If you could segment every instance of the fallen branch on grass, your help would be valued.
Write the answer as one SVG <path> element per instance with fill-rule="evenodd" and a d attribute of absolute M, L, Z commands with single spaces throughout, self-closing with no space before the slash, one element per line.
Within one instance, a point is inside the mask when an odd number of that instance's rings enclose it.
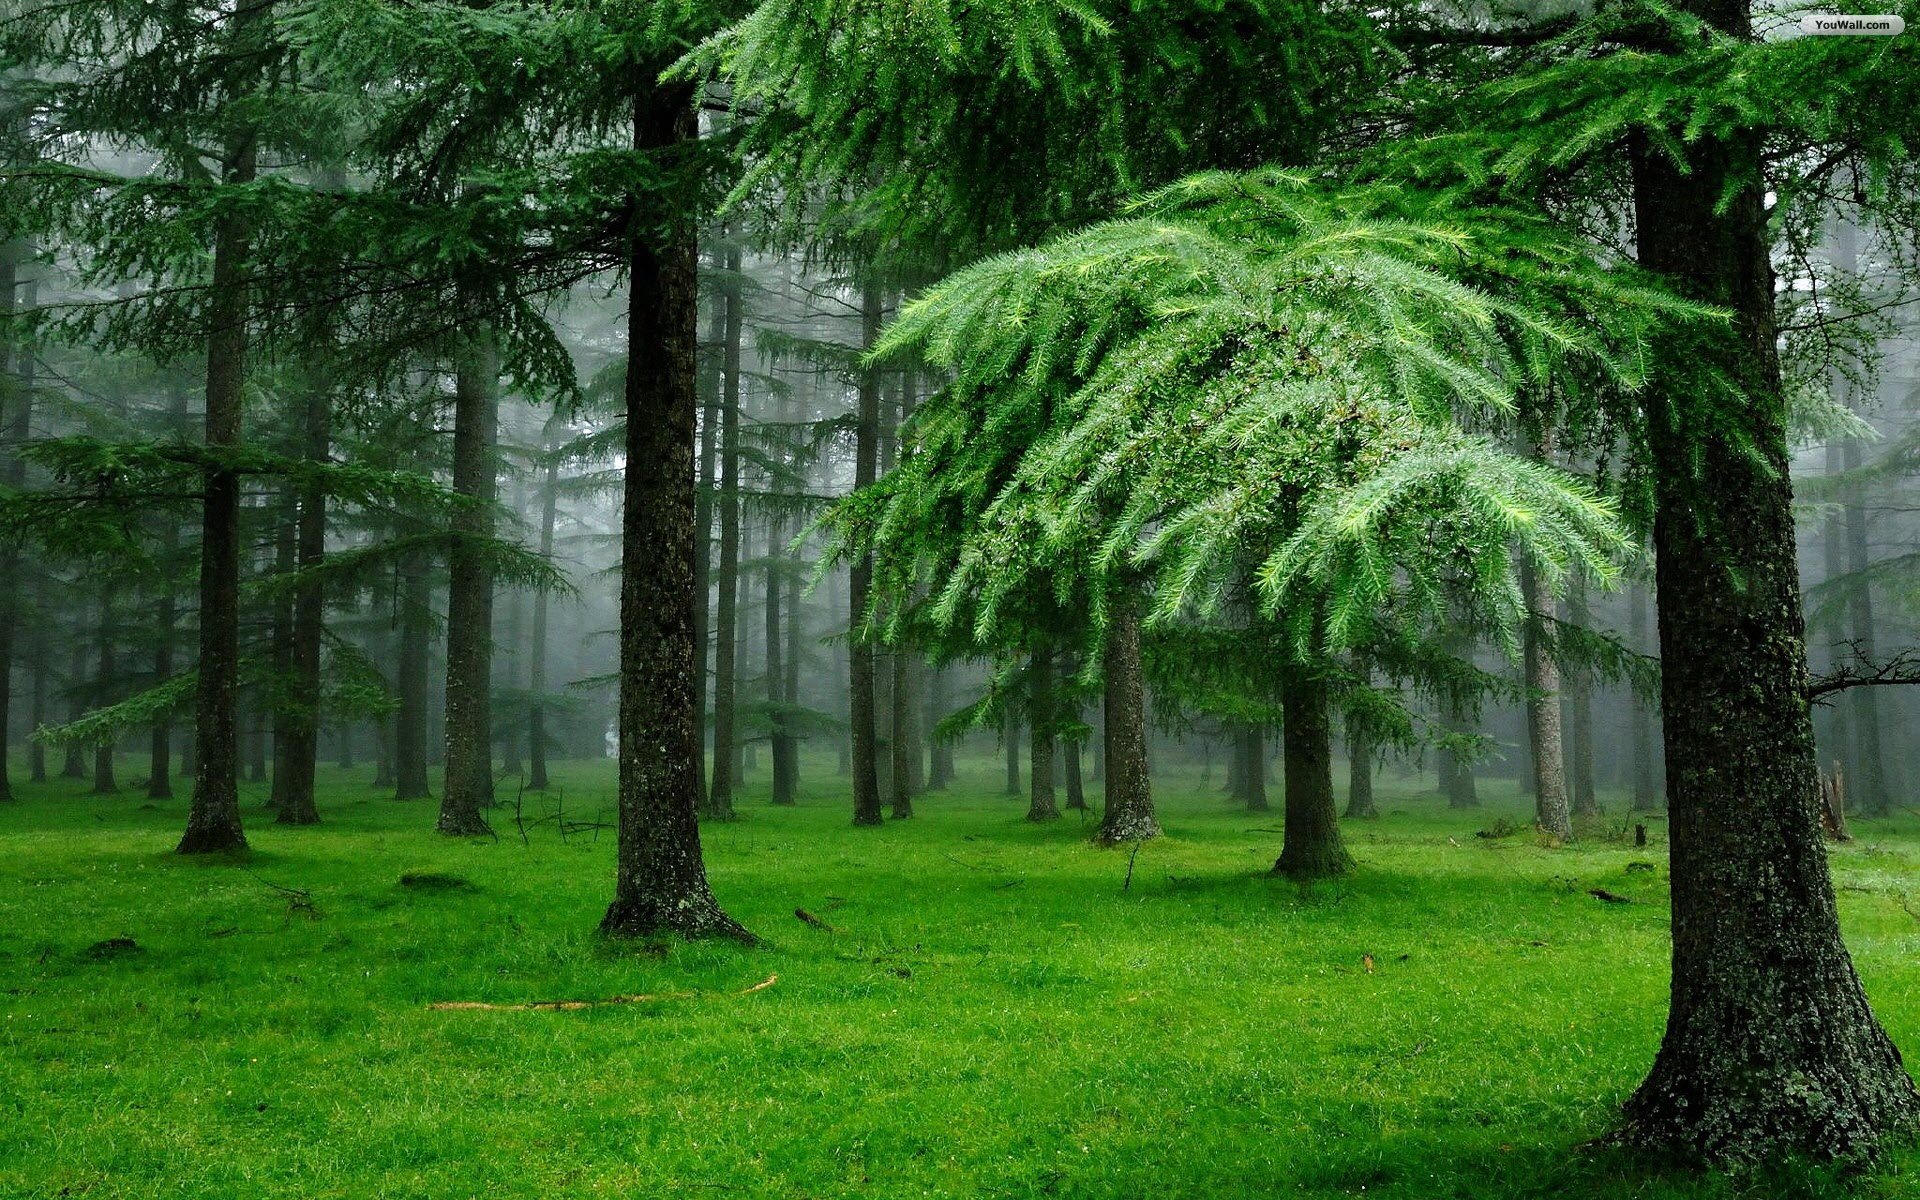
<path fill-rule="evenodd" d="M 436 1011 L 467 1010 L 509 1011 L 571 1011 L 598 1007 L 700 998 L 703 993 L 691 991 L 619 995 L 596 999 L 547 1000 L 511 1003 L 497 1003 L 477 1001 L 441 1001 L 428 1004 L 428 1009 Z M 762 991 L 774 985 L 779 978 L 776 972 L 758 983 L 731 994 L 742 996 Z"/>

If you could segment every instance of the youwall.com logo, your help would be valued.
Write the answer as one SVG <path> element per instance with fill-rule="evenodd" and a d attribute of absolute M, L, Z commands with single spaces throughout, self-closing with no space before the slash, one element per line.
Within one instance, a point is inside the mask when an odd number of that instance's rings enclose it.
<path fill-rule="evenodd" d="M 1833 36 L 1892 36 L 1904 33 L 1904 19 L 1898 15 L 1807 14 L 1801 18 L 1800 27 L 1805 34 Z"/>

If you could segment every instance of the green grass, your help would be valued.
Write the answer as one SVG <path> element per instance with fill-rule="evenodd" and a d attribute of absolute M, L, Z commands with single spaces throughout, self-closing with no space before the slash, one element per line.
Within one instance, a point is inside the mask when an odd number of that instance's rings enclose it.
<path fill-rule="evenodd" d="M 500 841 L 450 841 L 431 833 L 432 806 L 390 802 L 357 776 L 328 775 L 319 828 L 276 829 L 250 800 L 252 855 L 245 865 L 172 856 L 185 803 L 87 797 L 78 783 L 30 789 L 0 820 L 0 1196 L 177 1197 L 1228 1197 L 1703 1197 L 1788 1194 L 1783 1182 L 1648 1173 L 1611 1151 L 1586 1149 L 1649 1063 L 1663 1022 L 1667 946 L 1663 825 L 1647 850 L 1594 836 L 1572 850 L 1473 834 L 1523 806 L 1502 784 L 1479 813 L 1452 814 L 1408 780 L 1383 786 L 1384 819 L 1345 826 L 1360 868 L 1350 879 L 1305 890 L 1263 875 L 1277 852 L 1279 815 L 1238 813 L 1192 775 L 1158 781 L 1168 836 L 1141 848 L 1126 891 L 1127 852 L 1094 849 L 1076 818 L 1034 828 L 983 759 L 911 821 L 856 831 L 829 763 L 810 762 L 805 804 L 779 811 L 750 790 L 737 823 L 706 829 L 709 860 L 722 901 L 769 945 L 609 949 L 593 935 L 611 885 L 612 831 L 562 836 L 551 822 L 517 834 L 510 809 L 493 813 Z M 1920 1051 L 1920 927 L 1901 899 L 1920 879 L 1920 823 L 1859 823 L 1859 841 L 1833 852 L 1849 939 L 1871 996 L 1898 1042 Z M 582 1011 L 430 1011 L 435 1000 L 523 1001 L 639 992 L 698 995 Z M 593 762 L 561 771 L 570 819 L 610 812 L 610 765 Z M 1901 1151 L 1854 1185 L 1869 1196 L 1920 1195 L 1920 1156 Z M 1632 897 L 1632 905 L 1600 904 L 1594 886 Z"/>

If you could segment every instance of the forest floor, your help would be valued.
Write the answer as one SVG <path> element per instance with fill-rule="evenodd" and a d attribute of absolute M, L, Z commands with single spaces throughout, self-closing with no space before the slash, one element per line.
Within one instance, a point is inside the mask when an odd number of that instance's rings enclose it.
<path fill-rule="evenodd" d="M 563 794 L 568 821 L 611 820 L 611 763 L 565 764 L 552 798 L 494 811 L 498 841 L 436 837 L 431 803 L 393 803 L 355 773 L 327 772 L 318 828 L 273 827 L 250 786 L 251 855 L 243 864 L 172 856 L 186 802 L 88 796 L 76 781 L 29 788 L 0 818 L 0 1196 L 236 1198 L 693 1197 L 1704 1197 L 1842 1193 L 1824 1176 L 1761 1180 L 1656 1172 L 1589 1143 L 1648 1067 L 1663 1024 L 1666 954 L 1665 823 L 1645 849 L 1607 829 L 1557 851 L 1530 835 L 1475 836 L 1526 809 L 1507 781 L 1486 782 L 1483 809 L 1453 813 L 1410 778 L 1382 783 L 1382 819 L 1344 824 L 1358 872 L 1308 889 L 1265 876 L 1278 848 L 1279 814 L 1237 811 L 1193 774 L 1156 781 L 1168 837 L 1129 852 L 1093 848 L 1077 815 L 1036 828 L 981 758 L 911 821 L 855 830 L 829 763 L 813 763 L 801 808 L 772 809 L 755 774 L 736 822 L 705 830 L 718 895 L 768 945 L 610 949 L 593 933 L 610 891 L 613 833 L 534 822 Z M 1833 852 L 1849 941 L 1877 1010 L 1908 1054 L 1920 1053 L 1919 820 L 1857 823 L 1858 840 Z M 1897 1152 L 1849 1189 L 1873 1197 L 1920 1195 L 1920 1153 Z M 590 999 L 638 993 L 660 998 L 577 1010 L 435 1009 L 433 1003 Z"/>

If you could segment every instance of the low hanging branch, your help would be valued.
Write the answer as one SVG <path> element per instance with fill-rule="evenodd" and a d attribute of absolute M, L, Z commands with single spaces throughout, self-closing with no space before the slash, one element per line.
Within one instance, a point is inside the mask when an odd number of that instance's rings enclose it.
<path fill-rule="evenodd" d="M 1806 690 L 1810 702 L 1825 703 L 1823 697 L 1852 688 L 1870 686 L 1920 685 L 1920 648 L 1907 648 L 1885 661 L 1877 664 L 1869 661 L 1858 645 L 1853 644 L 1853 661 L 1837 664 L 1832 671 L 1810 680 Z"/>
<path fill-rule="evenodd" d="M 653 1002 L 697 999 L 703 994 L 694 990 L 652 994 L 626 994 L 594 999 L 571 999 L 502 1003 L 475 1001 L 441 1001 L 428 1004 L 428 1009 L 435 1011 L 468 1010 L 507 1011 L 570 1011 L 599 1007 Z M 776 972 L 764 980 L 731 994 L 742 996 L 766 990 L 776 983 L 779 977 Z"/>

